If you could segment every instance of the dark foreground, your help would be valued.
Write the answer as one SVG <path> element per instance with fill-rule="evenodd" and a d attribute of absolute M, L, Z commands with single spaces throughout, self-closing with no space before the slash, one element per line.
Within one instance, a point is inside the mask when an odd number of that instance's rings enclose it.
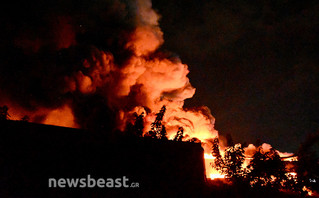
<path fill-rule="evenodd" d="M 268 189 L 257 189 L 253 190 L 244 186 L 232 186 L 219 181 L 211 182 L 205 180 L 205 174 L 203 158 L 203 150 L 200 144 L 185 142 L 162 141 L 144 138 L 129 137 L 122 134 L 102 132 L 97 132 L 43 125 L 14 121 L 0 122 L 0 197 L 24 198 L 65 197 L 81 197 L 85 198 L 102 197 L 221 197 L 298 197 L 297 195 L 279 192 Z M 106 188 L 97 186 L 89 187 L 87 181 L 85 187 L 70 187 L 63 181 L 59 182 L 65 188 L 49 187 L 49 178 L 55 178 L 58 186 L 58 179 L 75 179 L 88 178 L 88 175 L 95 180 L 101 178 L 105 179 L 109 178 L 113 179 L 113 187 Z M 124 175 L 128 180 L 125 184 L 120 186 L 114 181 L 117 177 L 123 179 Z"/>
<path fill-rule="evenodd" d="M 130 137 L 102 132 L 90 132 L 82 130 L 13 121 L 0 122 L 0 197 L 177 197 L 182 195 L 196 197 L 201 196 L 202 189 L 205 179 L 203 157 L 203 150 L 199 144 L 193 143 L 166 141 L 158 141 L 150 139 Z M 48 178 L 70 178 L 87 178 L 89 175 L 96 180 L 100 178 L 129 178 L 125 187 L 118 185 L 110 188 L 93 187 L 61 188 L 48 188 Z M 127 187 L 134 181 L 133 187 Z"/>

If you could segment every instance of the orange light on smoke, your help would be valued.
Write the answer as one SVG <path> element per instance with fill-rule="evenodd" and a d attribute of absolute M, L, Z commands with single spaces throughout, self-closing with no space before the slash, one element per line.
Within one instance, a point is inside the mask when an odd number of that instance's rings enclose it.
<path fill-rule="evenodd" d="M 61 126 L 75 128 L 77 128 L 77 126 L 74 120 L 74 116 L 72 110 L 68 105 L 65 105 L 60 108 L 54 110 L 48 113 L 46 118 L 43 123 L 44 124 Z"/>

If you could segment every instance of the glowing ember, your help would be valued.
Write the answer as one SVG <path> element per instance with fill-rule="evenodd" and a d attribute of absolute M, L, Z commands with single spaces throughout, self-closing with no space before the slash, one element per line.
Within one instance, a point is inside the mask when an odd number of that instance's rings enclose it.
<path fill-rule="evenodd" d="M 302 190 L 307 192 L 310 197 L 311 195 L 312 197 L 313 193 L 310 189 L 305 186 L 303 186 Z"/>

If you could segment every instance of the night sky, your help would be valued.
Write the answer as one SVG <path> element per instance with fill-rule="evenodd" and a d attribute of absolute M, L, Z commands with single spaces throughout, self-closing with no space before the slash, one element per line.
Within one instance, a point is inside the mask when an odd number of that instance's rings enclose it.
<path fill-rule="evenodd" d="M 161 15 L 160 25 L 164 33 L 165 42 L 163 48 L 174 52 L 179 55 L 183 62 L 189 65 L 190 72 L 189 76 L 192 84 L 197 90 L 195 96 L 186 102 L 186 106 L 207 105 L 216 119 L 215 128 L 223 135 L 230 133 L 235 141 L 254 143 L 258 137 L 281 151 L 295 152 L 298 148 L 300 143 L 306 138 L 307 134 L 318 131 L 319 125 L 319 58 L 318 54 L 319 30 L 319 1 L 290 1 L 286 0 L 266 1 L 208 1 L 200 0 L 196 1 L 186 0 L 153 0 L 153 6 Z"/>
<path fill-rule="evenodd" d="M 153 8 L 162 16 L 159 22 L 164 35 L 165 42 L 159 51 L 170 52 L 174 56 L 179 56 L 183 63 L 188 64 L 190 72 L 188 76 L 192 85 L 197 89 L 194 97 L 186 100 L 186 107 L 191 107 L 204 105 L 209 107 L 216 120 L 215 127 L 222 135 L 231 134 L 235 142 L 254 143 L 258 138 L 281 151 L 295 152 L 309 134 L 318 131 L 319 127 L 319 23 L 319 1 L 263 0 L 259 1 L 171 0 L 153 0 Z M 132 0 L 83 0 L 79 1 L 69 0 L 27 1 L 18 0 L 5 2 L 0 9 L 0 55 L 0 92 L 30 111 L 34 110 L 37 106 L 55 108 L 60 106 L 70 99 L 74 101 L 73 108 L 79 123 L 83 123 L 92 112 L 104 112 L 106 117 L 114 114 L 105 105 L 105 98 L 98 96 L 84 97 L 76 92 L 72 94 L 65 94 L 65 76 L 70 76 L 81 69 L 81 63 L 93 53 L 99 54 L 97 49 L 111 51 L 120 66 L 133 53 L 128 50 L 123 50 L 128 39 L 127 32 L 132 32 L 136 25 L 131 19 L 134 14 L 134 6 L 130 7 Z M 96 117 L 92 116 L 91 120 L 96 121 Z"/>

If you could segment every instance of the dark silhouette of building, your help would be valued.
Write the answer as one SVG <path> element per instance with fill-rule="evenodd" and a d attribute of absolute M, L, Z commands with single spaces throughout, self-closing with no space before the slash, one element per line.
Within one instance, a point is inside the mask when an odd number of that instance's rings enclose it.
<path fill-rule="evenodd" d="M 128 137 L 119 133 L 99 133 L 76 129 L 30 123 L 19 121 L 0 121 L 0 197 L 178 197 L 183 196 L 200 197 L 205 177 L 203 150 L 200 144 L 187 142 L 165 141 L 135 137 Z M 139 188 L 48 188 L 48 178 L 85 178 L 88 174 L 93 178 L 116 178 L 126 176 L 130 182 L 139 182 Z"/>

